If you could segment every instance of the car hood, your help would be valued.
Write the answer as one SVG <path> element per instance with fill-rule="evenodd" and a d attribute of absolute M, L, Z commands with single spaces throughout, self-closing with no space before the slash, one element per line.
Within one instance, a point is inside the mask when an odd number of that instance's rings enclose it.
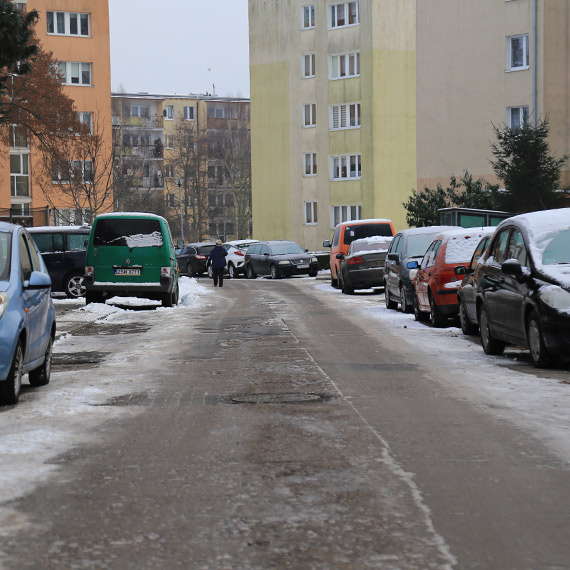
<path fill-rule="evenodd" d="M 551 265 L 547 266 L 541 265 L 536 268 L 536 273 L 538 278 L 550 284 L 557 285 L 570 293 L 570 264 L 558 264 L 556 265 Z"/>

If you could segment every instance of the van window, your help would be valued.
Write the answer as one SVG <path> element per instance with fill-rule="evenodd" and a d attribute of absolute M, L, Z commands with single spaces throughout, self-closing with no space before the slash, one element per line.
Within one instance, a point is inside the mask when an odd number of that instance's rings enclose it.
<path fill-rule="evenodd" d="M 114 218 L 112 219 L 100 219 L 96 224 L 93 239 L 93 246 L 126 246 L 130 248 L 139 247 L 161 247 L 163 243 L 160 221 L 153 219 L 142 219 Z"/>
<path fill-rule="evenodd" d="M 67 251 L 71 251 L 86 250 L 86 242 L 89 238 L 88 234 L 67 234 Z"/>
<path fill-rule="evenodd" d="M 349 225 L 345 226 L 343 243 L 346 245 L 350 245 L 355 239 L 360 239 L 375 236 L 393 236 L 391 225 L 386 223 L 387 224 L 365 224 Z"/>
<path fill-rule="evenodd" d="M 340 238 L 341 227 L 339 227 L 335 230 L 333 238 L 332 247 L 334 247 L 338 246 Z"/>
<path fill-rule="evenodd" d="M 41 253 L 47 253 L 62 252 L 64 251 L 63 236 L 61 233 L 34 233 L 32 236 L 33 239 Z"/>

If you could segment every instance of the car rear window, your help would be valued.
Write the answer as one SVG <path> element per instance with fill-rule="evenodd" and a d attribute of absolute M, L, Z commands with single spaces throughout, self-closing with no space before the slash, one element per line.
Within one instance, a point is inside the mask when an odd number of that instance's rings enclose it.
<path fill-rule="evenodd" d="M 160 247 L 163 243 L 160 221 L 152 219 L 140 219 L 114 218 L 112 219 L 102 219 L 97 221 L 94 232 L 93 241 L 93 246 L 126 246 L 130 248 L 139 247 Z"/>
<path fill-rule="evenodd" d="M 9 254 L 11 246 L 11 234 L 7 232 L 2 232 L 0 235 L 0 281 L 6 281 L 9 279 L 10 269 L 10 256 Z"/>
<path fill-rule="evenodd" d="M 209 255 L 209 254 L 214 247 L 214 245 L 208 245 L 206 246 L 200 246 L 198 249 L 199 253 L 203 255 Z"/>
<path fill-rule="evenodd" d="M 393 236 L 392 228 L 390 224 L 386 223 L 375 223 L 373 224 L 365 224 L 349 225 L 345 227 L 344 236 L 344 245 L 350 245 L 355 240 L 375 236 Z"/>

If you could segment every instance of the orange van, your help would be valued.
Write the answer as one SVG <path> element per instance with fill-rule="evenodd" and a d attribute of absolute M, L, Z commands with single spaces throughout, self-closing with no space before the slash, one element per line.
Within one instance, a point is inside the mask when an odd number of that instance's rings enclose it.
<path fill-rule="evenodd" d="M 338 288 L 338 276 L 340 260 L 337 256 L 346 254 L 350 245 L 354 240 L 376 236 L 382 236 L 393 237 L 395 233 L 392 221 L 387 219 L 367 219 L 363 220 L 356 220 L 339 223 L 335 228 L 331 245 L 328 239 L 323 242 L 323 247 L 331 248 L 330 260 L 331 282 L 332 287 Z"/>

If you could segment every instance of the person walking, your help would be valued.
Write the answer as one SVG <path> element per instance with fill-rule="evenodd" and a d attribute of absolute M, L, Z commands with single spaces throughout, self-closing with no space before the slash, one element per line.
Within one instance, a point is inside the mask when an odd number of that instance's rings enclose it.
<path fill-rule="evenodd" d="M 211 251 L 208 257 L 208 260 L 211 264 L 213 276 L 214 286 L 217 286 L 219 282 L 219 287 L 223 287 L 223 280 L 226 264 L 226 260 L 225 258 L 228 254 L 227 250 L 222 247 L 222 242 L 218 239 L 215 246 Z"/>

